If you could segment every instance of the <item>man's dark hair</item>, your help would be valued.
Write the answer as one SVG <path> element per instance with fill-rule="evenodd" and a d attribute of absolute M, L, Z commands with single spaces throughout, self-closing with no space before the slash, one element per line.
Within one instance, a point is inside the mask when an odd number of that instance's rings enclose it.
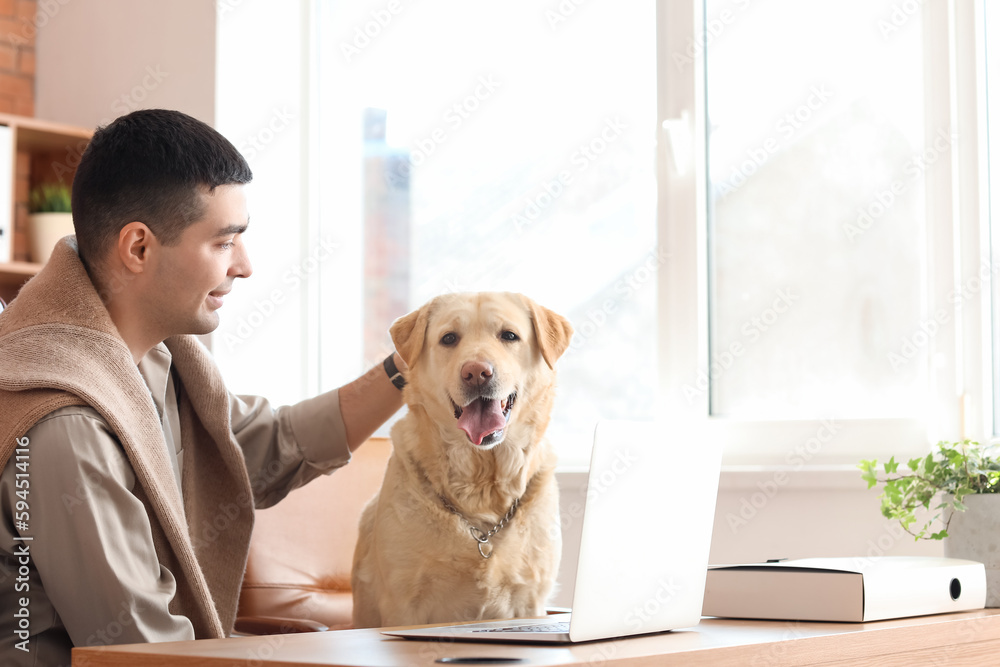
<path fill-rule="evenodd" d="M 144 222 L 162 244 L 171 245 L 178 242 L 183 231 L 202 216 L 204 207 L 199 194 L 200 186 L 211 190 L 220 185 L 245 184 L 251 181 L 252 173 L 245 159 L 225 137 L 203 122 L 178 111 L 151 109 L 137 111 L 121 117 L 96 131 L 82 157 L 74 178 L 72 190 L 72 214 L 81 259 L 93 275 L 125 225 L 133 221 Z"/>

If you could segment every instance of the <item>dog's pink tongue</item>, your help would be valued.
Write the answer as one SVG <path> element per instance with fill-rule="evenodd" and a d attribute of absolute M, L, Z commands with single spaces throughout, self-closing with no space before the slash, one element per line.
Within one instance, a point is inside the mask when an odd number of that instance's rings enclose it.
<path fill-rule="evenodd" d="M 458 427 L 465 432 L 474 444 L 480 445 L 486 436 L 505 427 L 506 423 L 501 408 L 501 402 L 497 400 L 486 401 L 482 400 L 475 400 L 463 408 L 457 423 Z"/>

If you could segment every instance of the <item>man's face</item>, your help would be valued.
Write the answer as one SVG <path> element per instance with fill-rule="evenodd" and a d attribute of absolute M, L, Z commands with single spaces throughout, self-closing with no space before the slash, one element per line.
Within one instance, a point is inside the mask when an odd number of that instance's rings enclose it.
<path fill-rule="evenodd" d="M 253 271 L 241 238 L 249 219 L 243 185 L 217 186 L 210 194 L 206 188 L 199 192 L 205 207 L 202 218 L 185 229 L 177 245 L 167 246 L 157 243 L 150 269 L 150 307 L 147 311 L 167 337 L 180 334 L 204 334 L 215 330 L 219 324 L 218 309 L 223 305 L 223 298 L 231 289 L 236 278 L 249 276 Z"/>

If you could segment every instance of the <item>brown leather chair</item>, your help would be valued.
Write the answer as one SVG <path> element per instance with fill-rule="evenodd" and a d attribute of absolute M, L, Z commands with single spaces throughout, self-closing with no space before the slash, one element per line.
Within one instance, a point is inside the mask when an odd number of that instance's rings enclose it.
<path fill-rule="evenodd" d="M 239 603 L 235 632 L 243 634 L 268 634 L 351 628 L 352 598 L 350 585 L 353 554 L 358 535 L 358 525 L 362 509 L 380 487 L 391 448 L 387 438 L 372 438 L 355 451 L 351 463 L 328 476 L 323 476 L 294 491 L 273 507 L 257 511 L 246 573 Z"/>

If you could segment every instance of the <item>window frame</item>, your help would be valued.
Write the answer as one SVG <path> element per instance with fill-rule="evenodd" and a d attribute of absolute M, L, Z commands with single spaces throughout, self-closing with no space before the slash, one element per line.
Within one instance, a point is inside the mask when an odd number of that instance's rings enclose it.
<path fill-rule="evenodd" d="M 659 239 L 671 258 L 659 275 L 660 372 L 663 409 L 666 414 L 707 417 L 727 424 L 726 465 L 735 466 L 849 468 L 861 458 L 925 455 L 931 442 L 954 438 L 993 439 L 993 401 L 992 370 L 990 279 L 979 276 L 980 267 L 990 266 L 990 256 L 985 157 L 980 149 L 985 133 L 985 48 L 983 3 L 975 0 L 952 0 L 946 3 L 922 3 L 925 38 L 925 119 L 927 146 L 932 144 L 938 128 L 952 128 L 955 140 L 939 168 L 927 171 L 928 260 L 927 313 L 948 312 L 947 322 L 928 340 L 932 409 L 930 419 L 761 420 L 756 422 L 710 416 L 710 388 L 685 397 L 684 390 L 710 377 L 707 116 L 705 50 L 709 47 L 704 0 L 658 0 L 658 144 L 657 158 Z M 956 294 L 969 294 L 954 304 Z"/>

